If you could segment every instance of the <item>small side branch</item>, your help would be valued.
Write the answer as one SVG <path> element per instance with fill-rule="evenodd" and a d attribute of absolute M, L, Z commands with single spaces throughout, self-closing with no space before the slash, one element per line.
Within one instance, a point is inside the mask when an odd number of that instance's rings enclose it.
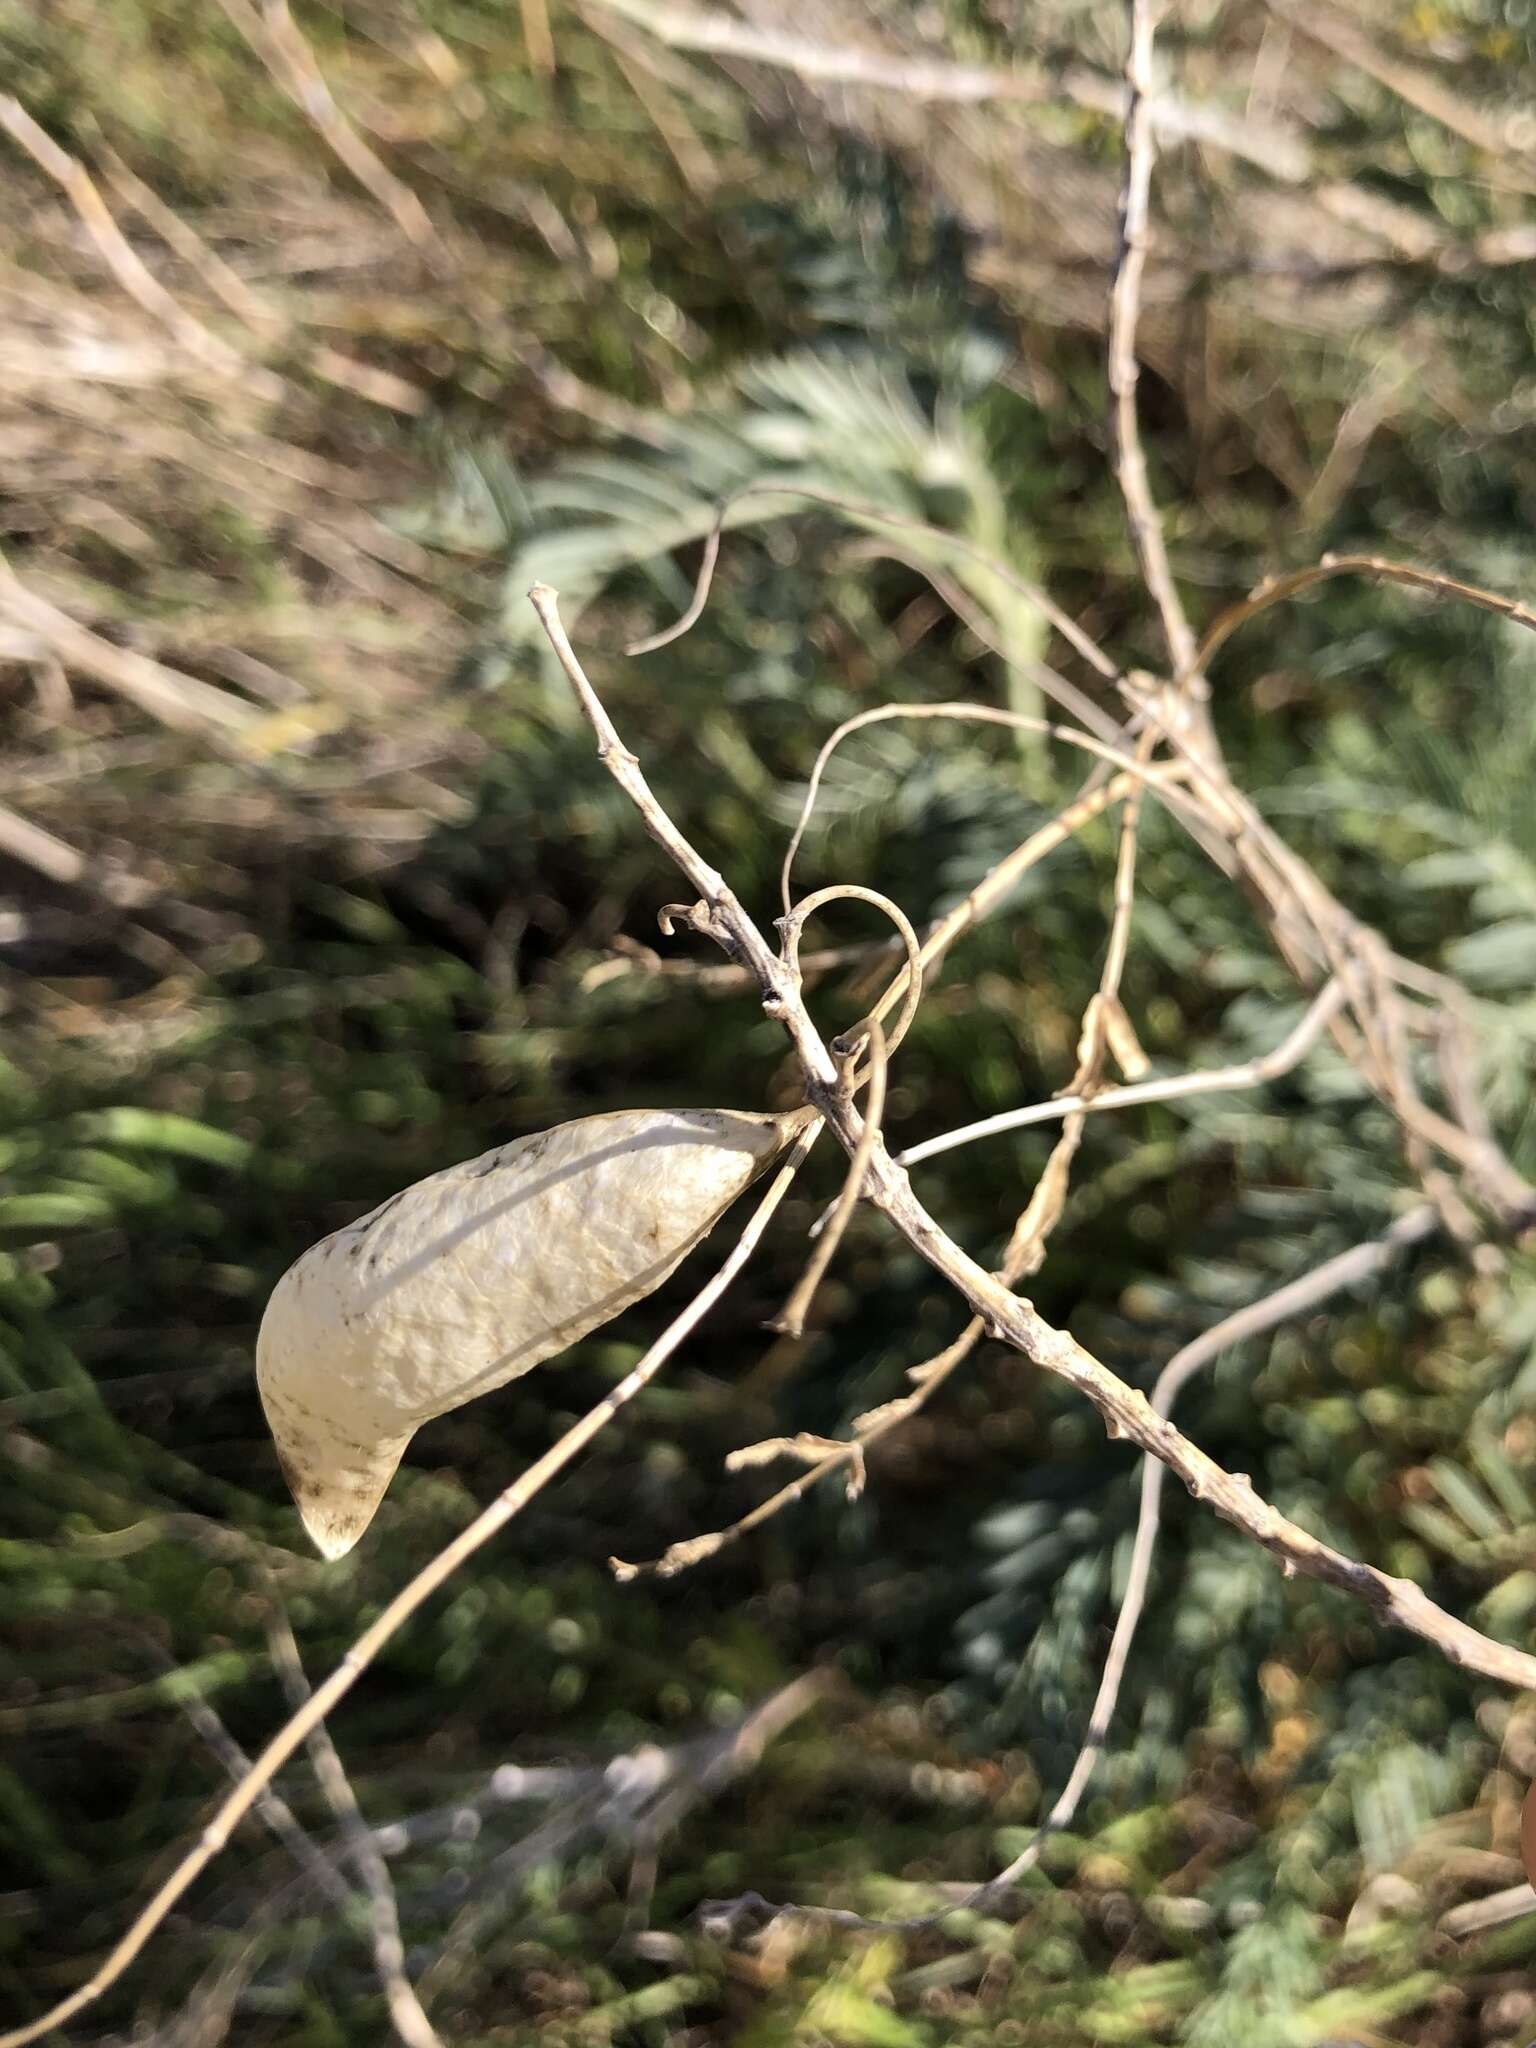
<path fill-rule="evenodd" d="M 1240 626 L 1267 609 L 1291 599 L 1326 580 L 1347 575 L 1386 581 L 1437 595 L 1455 598 L 1499 615 L 1529 630 L 1536 630 L 1536 611 L 1520 601 L 1440 572 L 1371 555 L 1328 555 L 1308 567 L 1269 579 L 1220 614 L 1206 632 L 1197 651 L 1197 663 L 1202 669 Z"/>
<path fill-rule="evenodd" d="M 1311 1311 L 1336 1295 L 1375 1276 L 1405 1250 L 1432 1235 L 1439 1219 L 1432 1205 L 1424 1204 L 1409 1212 L 1380 1237 L 1341 1254 L 1257 1302 L 1233 1313 L 1180 1349 L 1160 1372 L 1150 1402 L 1155 1413 L 1168 1418 L 1182 1390 L 1199 1371 L 1238 1345 Z M 1024 1851 L 965 1903 L 978 1909 L 997 1899 L 1033 1867 L 1050 1835 L 1070 1825 L 1107 1740 L 1134 1637 L 1144 1610 L 1160 1523 L 1166 1469 L 1153 1457 L 1142 1462 L 1139 1513 L 1127 1581 L 1084 1742 L 1062 1792 Z"/>
<path fill-rule="evenodd" d="M 897 1164 L 910 1166 L 981 1139 L 1056 1120 L 1070 1114 L 1091 1113 L 1161 1101 L 1178 1101 L 1209 1093 L 1239 1091 L 1279 1078 L 1300 1063 L 1344 1004 L 1346 992 L 1336 980 L 1328 982 L 1289 1034 L 1269 1052 L 1245 1063 L 1208 1072 L 1171 1076 L 1107 1089 L 1088 1098 L 1069 1093 L 998 1114 L 919 1142 L 898 1155 Z"/>

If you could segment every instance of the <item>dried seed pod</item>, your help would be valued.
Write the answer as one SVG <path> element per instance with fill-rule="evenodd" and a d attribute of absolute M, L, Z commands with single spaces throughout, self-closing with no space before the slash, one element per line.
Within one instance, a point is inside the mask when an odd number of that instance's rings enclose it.
<path fill-rule="evenodd" d="M 519 1140 L 416 1183 L 305 1252 L 280 1280 L 265 1311 L 257 1342 L 257 1379 L 268 1422 L 305 1528 L 326 1558 L 343 1556 L 364 1532 L 416 1428 L 525 1372 L 647 1295 L 668 1276 L 747 1186 L 803 1127 L 808 1111 L 779 1116 L 715 1110 L 649 1110 L 593 1116 Z"/>

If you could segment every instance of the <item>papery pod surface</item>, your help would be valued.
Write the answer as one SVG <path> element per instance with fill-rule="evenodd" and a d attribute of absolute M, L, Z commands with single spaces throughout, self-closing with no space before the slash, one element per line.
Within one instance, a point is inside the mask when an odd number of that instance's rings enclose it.
<path fill-rule="evenodd" d="M 716 1110 L 641 1110 L 588 1117 L 526 1137 L 428 1177 L 307 1250 L 278 1282 L 265 1311 L 257 1343 L 257 1378 L 265 1412 L 304 1526 L 322 1554 L 335 1559 L 350 1549 L 368 1525 L 412 1435 L 421 1424 L 513 1379 L 615 1316 L 663 1282 L 738 1196 L 805 1125 L 806 1111 L 780 1116 Z"/>

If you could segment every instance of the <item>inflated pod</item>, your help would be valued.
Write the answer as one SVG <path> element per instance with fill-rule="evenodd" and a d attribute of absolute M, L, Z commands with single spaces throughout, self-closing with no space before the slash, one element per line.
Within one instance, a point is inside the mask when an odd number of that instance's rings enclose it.
<path fill-rule="evenodd" d="M 257 1383 L 283 1468 L 307 1532 L 327 1559 L 344 1555 L 365 1531 L 412 1435 L 420 1425 L 522 1374 L 647 1295 L 668 1276 L 738 1196 L 804 1126 L 806 1111 L 780 1116 L 713 1110 L 645 1110 L 593 1116 L 518 1140 L 414 1184 L 305 1252 L 278 1282 L 265 1311 L 257 1342 Z"/>

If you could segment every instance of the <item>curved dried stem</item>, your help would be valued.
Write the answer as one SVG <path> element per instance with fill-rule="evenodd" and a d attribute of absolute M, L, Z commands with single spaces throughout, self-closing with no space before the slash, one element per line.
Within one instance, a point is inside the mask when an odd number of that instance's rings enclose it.
<path fill-rule="evenodd" d="M 875 724 L 904 719 L 986 723 L 1040 734 L 1076 747 L 1116 767 L 1139 782 L 1158 787 L 1174 787 L 1182 781 L 1182 770 L 1156 766 L 1078 729 L 992 706 L 960 702 L 944 702 L 929 704 L 885 704 L 854 715 L 839 725 L 823 744 L 814 763 L 800 813 L 781 866 L 781 897 L 788 912 L 792 869 L 813 812 L 823 776 L 833 753 L 849 735 Z"/>
<path fill-rule="evenodd" d="M 820 1119 L 809 1117 L 726 1261 L 622 1381 L 570 1429 L 390 1600 L 330 1674 L 265 1746 L 242 1781 L 222 1801 L 201 1834 L 87 1982 L 33 2021 L 0 2035 L 0 2048 L 24 2048 L 85 2010 L 125 1972 L 194 1881 L 227 1844 L 234 1829 L 283 1766 L 347 1693 L 403 1624 L 491 1537 L 507 1525 L 653 1378 L 746 1264 L 820 1132 Z"/>
<path fill-rule="evenodd" d="M 923 955 L 914 927 L 899 906 L 884 893 L 854 884 L 835 884 L 816 891 L 786 912 L 778 922 L 782 943 L 782 957 L 799 988 L 802 980 L 799 951 L 804 925 L 811 916 L 835 901 L 861 901 L 878 909 L 891 921 L 906 952 L 905 983 L 901 1010 L 893 1030 L 882 1036 L 881 1053 L 887 1057 L 895 1053 L 907 1034 L 921 1000 L 924 975 Z M 880 1024 L 878 1016 L 853 1027 L 855 1033 Z M 855 1092 L 862 1082 L 856 1079 L 852 1085 Z"/>
<path fill-rule="evenodd" d="M 1462 601 L 1496 614 L 1530 630 L 1536 630 L 1536 611 L 1519 601 L 1439 572 L 1371 555 L 1328 555 L 1306 568 L 1269 579 L 1221 613 L 1205 633 L 1196 656 L 1202 669 L 1240 626 L 1259 614 L 1331 578 L 1350 575 L 1377 579 Z"/>
<path fill-rule="evenodd" d="M 706 544 L 693 596 L 680 619 L 662 633 L 629 645 L 627 652 L 635 655 L 665 645 L 682 636 L 697 620 L 707 603 L 717 563 L 721 536 L 734 507 L 753 497 L 782 497 L 823 505 L 861 521 L 921 535 L 941 543 L 988 570 L 1003 586 L 1033 605 L 1064 640 L 1107 681 L 1119 683 L 1122 673 L 1112 658 L 1035 583 L 1021 576 L 1015 568 L 970 539 L 917 517 L 788 479 L 749 484 L 721 501 Z"/>
<path fill-rule="evenodd" d="M 687 607 L 672 625 L 649 636 L 627 643 L 624 652 L 631 657 L 637 657 L 660 649 L 682 638 L 698 620 L 707 604 L 721 544 L 724 514 L 723 509 L 705 539 L 703 554 L 693 594 Z"/>

